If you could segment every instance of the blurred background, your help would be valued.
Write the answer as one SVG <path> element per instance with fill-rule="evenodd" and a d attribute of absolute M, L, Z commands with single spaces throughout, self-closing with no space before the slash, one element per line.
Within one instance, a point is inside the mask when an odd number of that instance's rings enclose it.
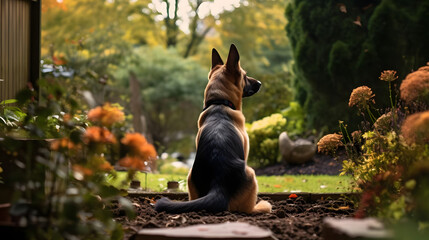
<path fill-rule="evenodd" d="M 203 105 L 203 93 L 210 67 L 211 49 L 215 48 L 226 58 L 230 44 L 234 43 L 239 49 L 242 67 L 252 76 L 260 80 L 264 85 L 259 93 L 243 102 L 249 135 L 259 153 L 251 153 L 250 164 L 254 166 L 269 165 L 278 161 L 278 135 L 285 130 L 292 139 L 299 137 L 316 139 L 330 131 L 338 131 L 338 120 L 343 120 L 356 127 L 361 118 L 348 108 L 348 99 L 352 90 L 358 86 L 367 85 L 374 89 L 378 106 L 388 106 L 389 94 L 379 77 L 381 71 L 389 69 L 397 70 L 399 78 L 398 84 L 410 72 L 429 62 L 429 1 L 359 0 L 328 0 L 324 1 L 302 0 L 234 0 L 228 1 L 210 0 L 43 0 L 42 5 L 42 61 L 44 75 L 54 77 L 76 96 L 83 109 L 88 109 L 106 102 L 115 102 L 123 106 L 130 127 L 146 136 L 156 147 L 159 153 L 175 154 L 177 158 L 188 159 L 195 148 L 194 139 L 197 129 L 196 121 Z"/>

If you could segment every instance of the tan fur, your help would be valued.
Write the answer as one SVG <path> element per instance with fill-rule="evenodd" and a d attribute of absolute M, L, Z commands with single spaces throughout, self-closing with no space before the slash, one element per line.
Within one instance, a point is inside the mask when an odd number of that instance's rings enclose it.
<path fill-rule="evenodd" d="M 229 116 L 233 119 L 233 123 L 243 143 L 246 163 L 249 151 L 249 139 L 245 127 L 245 118 L 242 112 L 242 99 L 244 83 L 243 77 L 245 73 L 238 63 L 239 70 L 238 74 L 231 74 L 228 70 L 226 65 L 218 65 L 212 68 L 209 74 L 209 81 L 205 90 L 204 97 L 206 102 L 212 99 L 224 99 L 228 100 L 234 104 L 237 110 L 227 109 Z M 258 186 L 254 170 L 246 165 L 247 182 L 241 193 L 229 201 L 229 210 L 249 213 L 262 212 L 266 213 L 271 212 L 271 205 L 266 201 L 261 201 L 256 205 L 257 200 Z M 191 179 L 191 170 L 188 176 L 188 181 L 189 199 L 193 200 L 199 197 L 197 192 Z M 199 129 L 196 138 L 196 142 L 197 148 L 201 132 L 204 127 L 204 123 L 206 115 L 206 111 L 204 111 L 199 115 L 198 126 Z"/>

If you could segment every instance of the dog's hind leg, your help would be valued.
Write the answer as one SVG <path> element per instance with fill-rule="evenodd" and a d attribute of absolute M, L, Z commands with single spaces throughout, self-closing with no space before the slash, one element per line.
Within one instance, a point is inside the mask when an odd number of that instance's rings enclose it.
<path fill-rule="evenodd" d="M 198 193 L 194 184 L 191 178 L 192 168 L 191 168 L 188 175 L 187 179 L 188 193 L 189 200 L 194 200 L 198 198 Z"/>
<path fill-rule="evenodd" d="M 256 203 L 257 199 L 258 187 L 256 178 L 254 170 L 246 165 L 247 183 L 243 190 L 242 190 L 230 201 L 229 208 L 230 211 L 236 211 L 250 213 L 267 213 L 271 212 L 271 204 L 266 201 L 260 201 L 257 205 Z"/>

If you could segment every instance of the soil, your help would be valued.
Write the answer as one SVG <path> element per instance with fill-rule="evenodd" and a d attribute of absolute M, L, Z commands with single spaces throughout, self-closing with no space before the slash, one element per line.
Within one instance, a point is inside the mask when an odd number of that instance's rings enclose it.
<path fill-rule="evenodd" d="M 249 214 L 229 212 L 223 212 L 215 214 L 204 212 L 194 212 L 182 214 L 173 214 L 159 213 L 154 210 L 153 204 L 154 200 L 143 198 L 135 198 L 131 199 L 137 210 L 137 217 L 133 220 L 127 219 L 124 212 L 116 208 L 113 210 L 116 220 L 122 223 L 126 233 L 126 239 L 132 239 L 132 235 L 144 228 L 170 228 L 201 224 L 208 224 L 240 221 L 261 227 L 272 231 L 276 238 L 281 239 L 322 239 L 321 235 L 322 231 L 322 219 L 325 217 L 344 218 L 352 215 L 354 211 L 351 203 L 345 200 L 320 200 L 316 202 L 306 202 L 301 197 L 294 199 L 289 199 L 275 202 L 267 199 L 273 205 L 273 209 L 272 213 L 258 214 Z"/>
<path fill-rule="evenodd" d="M 344 153 L 340 153 L 337 158 L 330 156 L 320 154 L 316 154 L 311 160 L 303 164 L 298 165 L 285 163 L 281 164 L 278 164 L 258 169 L 255 170 L 256 175 L 282 175 L 286 174 L 291 175 L 298 175 L 302 174 L 313 175 L 337 175 L 341 172 L 342 166 L 342 160 L 346 157 Z"/>

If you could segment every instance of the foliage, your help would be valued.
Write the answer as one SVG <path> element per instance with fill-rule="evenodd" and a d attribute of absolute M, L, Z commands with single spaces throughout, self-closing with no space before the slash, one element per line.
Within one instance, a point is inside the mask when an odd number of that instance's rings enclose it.
<path fill-rule="evenodd" d="M 11 105 L 17 102 L 17 100 L 15 99 L 11 99 L 9 100 L 5 100 L 1 102 L 0 103 L 0 126 L 2 130 L 0 136 L 9 132 L 13 129 L 19 128 L 18 127 L 21 121 L 22 122 L 26 115 L 20 108 L 13 105 Z"/>
<path fill-rule="evenodd" d="M 60 98 L 63 93 L 54 87 L 43 90 L 40 102 L 35 100 L 35 93 L 28 88 L 17 95 L 17 104 L 26 115 L 20 126 L 28 132 L 27 136 L 36 137 L 43 140 L 16 139 L 8 137 L 0 142 L 0 152 L 9 156 L 2 166 L 8 177 L 4 179 L 5 184 L 13 189 L 13 203 L 10 214 L 20 218 L 32 239 L 123 239 L 122 226 L 113 220 L 109 207 L 116 203 L 126 212 L 128 217 L 133 217 L 134 211 L 130 201 L 121 196 L 120 190 L 108 185 L 106 181 L 106 173 L 114 174 L 112 165 L 121 157 L 133 156 L 133 162 L 140 162 L 144 164 L 121 164 L 131 167 L 127 175 L 127 179 L 132 179 L 137 170 L 146 169 L 149 164 L 144 163 L 152 161 L 156 154 L 155 150 L 139 144 L 138 149 L 133 148 L 132 140 L 146 141 L 143 136 L 137 137 L 133 134 L 128 133 L 122 138 L 123 133 L 127 131 L 123 128 L 124 115 L 118 105 L 107 104 L 89 111 L 88 116 L 79 110 L 76 104 L 57 102 L 56 97 Z M 45 132 L 51 128 L 41 127 L 46 125 L 49 118 L 55 118 L 56 139 L 47 142 L 44 138 L 50 135 Z M 118 144 L 121 137 L 123 146 Z"/>
<path fill-rule="evenodd" d="M 120 86 L 125 87 L 129 87 L 129 80 L 131 76 L 135 76 L 139 81 L 141 89 L 141 98 L 143 113 L 146 119 L 150 136 L 156 145 L 168 148 L 170 142 L 182 139 L 188 135 L 192 135 L 196 134 L 196 121 L 201 110 L 203 102 L 203 93 L 207 80 L 208 69 L 202 67 L 196 62 L 190 59 L 184 59 L 173 49 L 166 50 L 160 47 L 151 48 L 143 47 L 134 50 L 132 54 L 127 59 L 114 73 L 116 78 L 120 80 Z"/>
<path fill-rule="evenodd" d="M 292 60 L 292 52 L 284 28 L 286 21 L 283 12 L 287 1 L 268 1 L 252 0 L 248 1 L 243 1 L 241 6 L 230 11 L 226 11 L 219 15 L 219 24 L 215 25 L 215 30 L 219 34 L 207 39 L 208 44 L 207 48 L 215 47 L 225 57 L 231 43 L 234 43 L 240 51 L 241 65 L 248 73 L 248 75 L 254 77 L 262 82 L 262 86 L 259 92 L 250 98 L 243 100 L 243 111 L 249 122 L 255 121 L 264 117 L 280 111 L 288 106 L 293 97 L 293 91 L 291 88 L 291 74 L 289 62 Z M 210 66 L 209 58 L 206 57 L 200 61 Z"/>
<path fill-rule="evenodd" d="M 281 111 L 282 116 L 287 119 L 286 126 L 286 130 L 289 136 L 293 136 L 300 135 L 304 133 L 306 129 L 306 115 L 303 109 L 299 103 L 293 101 L 289 103 L 289 107 Z"/>
<path fill-rule="evenodd" d="M 274 164 L 278 162 L 278 138 L 281 132 L 285 130 L 286 125 L 287 121 L 281 114 L 277 113 L 272 115 L 256 121 L 250 124 L 246 124 L 247 132 L 249 136 L 250 148 L 248 163 L 251 166 L 256 168 L 260 167 Z"/>
<path fill-rule="evenodd" d="M 419 222 L 427 222 L 429 215 L 427 201 L 428 191 L 427 187 L 429 159 L 429 145 L 427 134 L 429 127 L 429 113 L 427 105 L 417 104 L 405 100 L 401 95 L 402 101 L 394 104 L 392 109 L 383 110 L 387 112 L 373 121 L 374 116 L 373 109 L 358 107 L 360 114 L 365 117 L 366 121 L 362 126 L 363 134 L 359 132 L 348 133 L 347 126 L 340 120 L 340 127 L 341 135 L 336 134 L 343 140 L 339 145 L 344 145 L 349 159 L 344 160 L 342 175 L 352 174 L 357 186 L 363 191 L 356 217 L 363 217 L 369 215 L 383 217 L 390 221 L 396 222 L 400 220 L 410 219 Z M 407 76 L 418 74 L 424 79 L 427 67 L 423 67 Z M 361 106 L 367 106 L 366 104 L 371 101 L 370 95 L 362 95 Z M 392 82 L 396 79 L 396 72 L 390 71 Z M 383 72 L 379 80 L 384 80 L 386 72 Z M 425 95 L 424 91 L 416 91 L 419 93 Z M 408 83 L 404 81 L 401 86 L 401 91 L 403 85 Z M 352 92 L 350 100 L 355 97 Z M 417 77 L 414 81 L 421 81 Z M 319 145 L 324 145 L 320 140 Z M 389 94 L 393 93 L 389 89 Z"/>
<path fill-rule="evenodd" d="M 426 30 L 429 25 L 429 3 L 425 1 L 400 1 L 386 0 L 356 1 L 348 0 L 339 2 L 335 0 L 326 1 L 296 0 L 290 3 L 286 9 L 286 15 L 288 22 L 286 29 L 293 51 L 296 77 L 294 85 L 297 89 L 297 98 L 309 114 L 309 122 L 312 127 L 319 128 L 326 125 L 332 128 L 336 126 L 336 119 L 342 119 L 346 121 L 352 126 L 357 126 L 358 118 L 347 111 L 346 101 L 351 90 L 358 85 L 363 85 L 371 86 L 377 94 L 376 102 L 381 106 L 386 107 L 389 103 L 383 82 L 377 80 L 378 73 L 385 69 L 397 69 L 401 80 L 407 73 L 428 61 L 429 49 L 429 36 Z"/>

